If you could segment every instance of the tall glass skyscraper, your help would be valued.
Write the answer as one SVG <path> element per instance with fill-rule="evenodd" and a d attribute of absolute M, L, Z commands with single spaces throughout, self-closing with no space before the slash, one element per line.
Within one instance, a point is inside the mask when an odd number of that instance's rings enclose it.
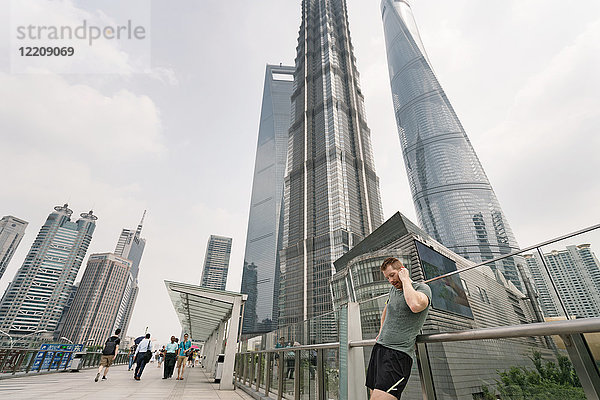
<path fill-rule="evenodd" d="M 28 222 L 12 216 L 4 216 L 0 221 L 0 278 L 2 277 L 9 263 L 24 235 Z"/>
<path fill-rule="evenodd" d="M 92 212 L 82 213 L 76 222 L 71 221 L 72 210 L 66 205 L 55 207 L 40 230 L 24 262 L 7 289 L 0 303 L 0 329 L 14 336 L 18 336 L 33 333 L 39 330 L 47 330 L 50 335 L 56 330 L 64 308 L 71 293 L 71 289 L 92 238 L 97 218 Z"/>
<path fill-rule="evenodd" d="M 408 2 L 403 0 L 383 0 L 381 5 L 394 110 L 413 199 L 420 224 L 433 238 L 458 254 L 475 262 L 480 262 L 504 255 L 518 249 L 518 245 L 480 162 L 459 120 L 434 73 L 422 43 Z M 522 288 L 514 258 L 508 258 L 491 266 L 503 272 L 506 278 L 513 282 L 518 288 Z"/>
<path fill-rule="evenodd" d="M 201 281 L 201 286 L 214 289 L 225 290 L 231 251 L 232 242 L 232 238 L 219 236 L 215 235 L 211 235 L 208 242 L 206 252 L 204 266 Z"/>
<path fill-rule="evenodd" d="M 145 210 L 142 218 L 136 230 L 127 229 L 123 229 L 117 243 L 114 254 L 131 261 L 132 265 L 128 273 L 129 276 L 122 298 L 113 329 L 113 331 L 120 328 L 124 337 L 127 333 L 128 328 L 139 291 L 138 282 L 139 267 L 145 246 L 146 240 L 140 237 L 146 212 Z"/>
<path fill-rule="evenodd" d="M 241 292 L 249 295 L 244 310 L 243 333 L 268 332 L 277 328 L 280 267 L 278 251 L 281 245 L 283 229 L 282 218 L 283 183 L 285 173 L 288 142 L 288 132 L 290 125 L 291 97 L 293 90 L 293 79 L 294 67 L 267 65 L 266 70 L 256 156 L 243 270 Z"/>
<path fill-rule="evenodd" d="M 329 285 L 333 269 L 333 262 L 381 224 L 383 220 L 378 178 L 375 172 L 369 129 L 366 120 L 362 93 L 351 42 L 345 0 L 302 0 L 302 20 L 299 32 L 292 99 L 292 110 L 284 198 L 284 241 L 281 256 L 280 310 L 278 324 L 282 326 L 304 320 L 332 310 L 332 299 Z"/>

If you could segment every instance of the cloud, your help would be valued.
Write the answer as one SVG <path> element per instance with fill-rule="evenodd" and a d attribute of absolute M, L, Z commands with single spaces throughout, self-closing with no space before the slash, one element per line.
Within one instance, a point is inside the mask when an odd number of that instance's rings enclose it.
<path fill-rule="evenodd" d="M 513 195 L 502 204 L 513 212 L 508 214 L 514 225 L 520 226 L 519 230 L 538 237 L 562 234 L 567 229 L 581 228 L 592 223 L 599 215 L 597 200 L 600 195 L 600 188 L 597 184 L 597 172 L 600 168 L 598 153 L 600 138 L 596 130 L 600 123 L 600 110 L 597 106 L 600 81 L 597 71 L 600 66 L 600 20 L 588 25 L 573 42 L 556 53 L 549 63 L 530 77 L 517 93 L 512 106 L 505 120 L 485 133 L 484 138 L 479 143 L 480 154 L 489 173 L 497 189 L 520 193 L 521 197 Z M 552 215 L 556 224 L 553 232 L 549 232 L 547 219 Z"/>
<path fill-rule="evenodd" d="M 84 151 L 88 155 L 107 160 L 144 155 L 161 156 L 166 150 L 161 131 L 161 121 L 158 108 L 149 97 L 135 94 L 126 90 L 120 90 L 111 95 L 104 95 L 99 90 L 83 84 L 72 85 L 58 75 L 9 75 L 0 73 L 0 85 L 8 95 L 0 98 L 0 120 L 3 126 L 2 137 L 3 145 L 40 148 L 57 153 L 72 150 Z"/>

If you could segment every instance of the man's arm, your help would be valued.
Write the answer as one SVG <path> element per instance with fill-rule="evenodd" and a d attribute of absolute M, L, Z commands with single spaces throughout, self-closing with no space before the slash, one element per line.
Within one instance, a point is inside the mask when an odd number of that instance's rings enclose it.
<path fill-rule="evenodd" d="M 429 303 L 429 298 L 423 293 L 417 291 L 413 288 L 411 279 L 408 271 L 405 267 L 398 272 L 399 279 L 402 280 L 404 296 L 407 304 L 413 313 L 418 313 L 424 310 L 428 307 Z"/>
<path fill-rule="evenodd" d="M 381 316 L 380 329 L 378 335 L 376 336 L 376 340 L 377 340 L 381 333 L 384 322 L 386 317 L 387 311 L 387 302 L 386 304 L 383 311 Z"/>
<path fill-rule="evenodd" d="M 116 345 L 115 348 L 115 356 L 118 355 L 119 349 L 119 345 Z"/>

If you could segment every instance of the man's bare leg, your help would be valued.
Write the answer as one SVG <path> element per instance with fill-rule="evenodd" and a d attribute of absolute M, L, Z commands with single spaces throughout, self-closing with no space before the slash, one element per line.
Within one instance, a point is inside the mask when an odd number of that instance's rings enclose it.
<path fill-rule="evenodd" d="M 396 396 L 378 389 L 376 389 L 371 391 L 371 400 L 397 400 Z"/>

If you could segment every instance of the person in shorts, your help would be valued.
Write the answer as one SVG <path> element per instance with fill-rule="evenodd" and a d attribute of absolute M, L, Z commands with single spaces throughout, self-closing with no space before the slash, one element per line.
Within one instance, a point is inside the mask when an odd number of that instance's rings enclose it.
<path fill-rule="evenodd" d="M 185 333 L 183 339 L 179 345 L 177 362 L 178 376 L 175 380 L 184 380 L 183 375 L 187 358 L 189 353 L 191 349 L 191 342 L 187 333 Z"/>
<path fill-rule="evenodd" d="M 380 330 L 373 348 L 367 372 L 366 385 L 371 391 L 371 400 L 389 400 L 400 399 L 402 392 L 408 383 L 415 354 L 415 347 L 416 337 L 422 328 L 429 310 L 431 295 L 431 290 L 428 285 L 422 282 L 413 282 L 408 271 L 398 259 L 390 257 L 385 260 L 380 268 L 388 282 L 392 285 L 386 305 L 382 313 Z"/>
<path fill-rule="evenodd" d="M 114 335 L 108 338 L 106 342 L 101 356 L 99 369 L 97 374 L 95 378 L 96 383 L 99 379 L 103 369 L 104 369 L 102 379 L 105 380 L 109 369 L 113 362 L 116 354 L 118 354 L 120 340 L 118 336 L 121 332 L 120 328 L 116 330 Z"/>

